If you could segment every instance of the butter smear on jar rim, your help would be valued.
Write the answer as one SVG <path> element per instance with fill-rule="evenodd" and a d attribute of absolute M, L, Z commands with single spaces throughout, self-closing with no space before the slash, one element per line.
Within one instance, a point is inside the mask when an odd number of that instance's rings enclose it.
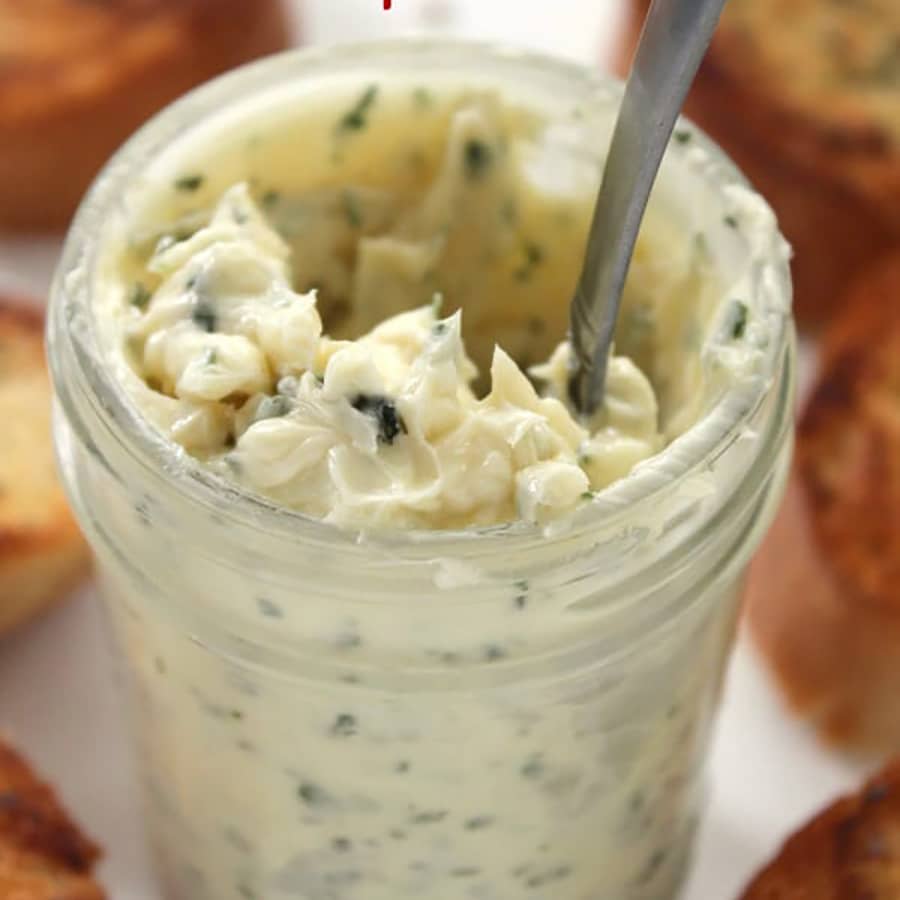
<path fill-rule="evenodd" d="M 566 133 L 492 93 L 371 84 L 336 111 L 333 103 L 288 122 L 262 122 L 253 134 L 179 162 L 158 195 L 148 202 L 106 260 L 103 303 L 115 334 L 121 378 L 144 415 L 185 450 L 228 479 L 291 508 L 342 526 L 439 529 L 518 521 L 547 522 L 570 512 L 656 454 L 699 420 L 733 379 L 752 372 L 759 354 L 744 341 L 750 310 L 740 298 L 725 297 L 703 237 L 651 216 L 642 233 L 630 275 L 603 406 L 588 423 L 576 421 L 567 397 L 569 349 L 565 337 L 568 306 L 583 251 L 598 173 L 587 159 L 563 172 L 549 157 Z M 743 190 L 728 221 L 735 230 L 769 213 L 758 198 Z M 303 166 L 289 150 L 303 147 Z"/>

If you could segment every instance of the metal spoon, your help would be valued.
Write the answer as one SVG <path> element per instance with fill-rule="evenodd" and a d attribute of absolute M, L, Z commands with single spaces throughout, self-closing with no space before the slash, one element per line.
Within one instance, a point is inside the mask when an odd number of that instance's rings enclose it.
<path fill-rule="evenodd" d="M 687 93 L 710 42 L 726 0 L 653 0 L 636 52 L 610 146 L 588 240 L 586 257 L 571 308 L 571 340 L 574 356 L 569 386 L 571 398 L 583 417 L 590 416 L 603 401 L 608 359 L 626 276 L 649 195 L 663 155 Z"/>

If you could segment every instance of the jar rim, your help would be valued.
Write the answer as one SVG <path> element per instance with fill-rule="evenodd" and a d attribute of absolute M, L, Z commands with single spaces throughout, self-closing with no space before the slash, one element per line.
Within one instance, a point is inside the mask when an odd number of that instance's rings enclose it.
<path fill-rule="evenodd" d="M 232 99 L 246 99 L 255 91 L 318 74 L 332 76 L 337 65 L 351 68 L 360 62 L 396 61 L 397 57 L 432 59 L 441 54 L 458 63 L 489 63 L 517 71 L 541 71 L 580 83 L 584 89 L 608 101 L 619 101 L 623 87 L 620 81 L 589 67 L 535 51 L 488 42 L 450 39 L 399 38 L 390 40 L 296 49 L 250 64 L 198 87 L 161 111 L 133 135 L 108 162 L 83 199 L 67 237 L 51 291 L 50 320 L 61 326 L 49 329 L 50 364 L 56 391 L 64 410 L 69 411 L 71 379 L 64 376 L 56 346 L 61 342 L 74 352 L 82 391 L 118 425 L 114 438 L 148 472 L 162 476 L 189 502 L 273 537 L 332 545 L 379 544 L 391 549 L 431 555 L 457 548 L 480 554 L 508 550 L 512 544 L 547 540 L 549 527 L 520 520 L 493 525 L 451 529 L 366 530 L 346 528 L 280 505 L 217 475 L 162 434 L 145 418 L 105 360 L 91 296 L 103 223 L 121 199 L 123 186 L 161 150 L 178 139 L 191 115 L 209 115 Z M 658 465 L 645 465 L 598 493 L 595 498 L 563 519 L 567 537 L 600 524 L 607 528 L 641 508 L 651 507 L 669 485 L 706 466 L 727 448 L 735 434 L 767 397 L 792 334 L 790 314 L 791 283 L 786 258 L 770 258 L 774 293 L 784 301 L 779 309 L 768 309 L 772 335 L 765 365 L 768 377 L 724 392 L 704 415 L 649 462 L 666 462 L 664 479 Z M 715 171 L 702 174 L 718 190 L 733 185 L 752 189 L 737 167 L 703 131 L 686 120 L 697 148 L 716 162 Z M 786 427 L 783 421 L 768 434 L 759 455 L 771 463 L 782 443 Z M 790 396 L 783 411 L 777 418 L 784 421 L 790 411 Z"/>

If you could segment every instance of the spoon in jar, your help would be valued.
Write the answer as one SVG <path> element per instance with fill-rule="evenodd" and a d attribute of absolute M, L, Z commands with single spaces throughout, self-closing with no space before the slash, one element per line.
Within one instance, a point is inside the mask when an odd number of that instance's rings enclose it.
<path fill-rule="evenodd" d="M 569 385 L 571 399 L 582 416 L 587 419 L 603 402 L 607 365 L 626 276 L 652 185 L 687 93 L 707 49 L 726 0 L 653 0 L 635 55 L 614 130 L 591 225 L 584 264 L 571 308 L 570 338 L 573 354 Z"/>

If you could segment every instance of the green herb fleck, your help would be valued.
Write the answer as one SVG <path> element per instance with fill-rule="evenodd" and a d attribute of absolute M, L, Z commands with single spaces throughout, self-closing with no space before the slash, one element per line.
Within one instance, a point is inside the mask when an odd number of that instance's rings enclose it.
<path fill-rule="evenodd" d="M 581 494 L 581 499 L 586 501 L 594 499 L 594 493 L 591 491 L 586 491 Z"/>
<path fill-rule="evenodd" d="M 446 810 L 428 810 L 414 814 L 410 820 L 412 824 L 434 824 L 440 822 L 446 818 L 448 814 Z"/>
<path fill-rule="evenodd" d="M 348 853 L 352 848 L 352 843 L 347 837 L 337 837 L 333 839 L 332 844 L 333 849 L 338 853 Z"/>
<path fill-rule="evenodd" d="M 517 217 L 517 205 L 514 198 L 510 197 L 505 199 L 500 208 L 500 216 L 501 222 L 509 226 L 513 225 L 516 221 Z"/>
<path fill-rule="evenodd" d="M 739 230 L 739 223 L 736 217 L 732 215 L 726 215 L 723 221 L 726 226 L 735 230 Z"/>
<path fill-rule="evenodd" d="M 668 853 L 667 849 L 663 848 L 654 852 L 647 862 L 638 879 L 638 884 L 646 884 L 651 881 L 660 869 L 667 858 Z"/>
<path fill-rule="evenodd" d="M 414 107 L 421 112 L 427 110 L 432 106 L 434 98 L 431 92 L 427 89 L 421 86 L 415 88 L 412 93 L 412 99 Z"/>
<path fill-rule="evenodd" d="M 732 305 L 729 320 L 729 333 L 733 339 L 738 340 L 744 336 L 749 316 L 749 311 L 746 303 L 739 301 L 734 301 Z"/>
<path fill-rule="evenodd" d="M 467 820 L 464 825 L 465 829 L 470 831 L 481 830 L 490 826 L 494 823 L 494 818 L 490 816 L 478 816 Z"/>
<path fill-rule="evenodd" d="M 132 287 L 129 297 L 129 304 L 139 309 L 145 309 L 151 298 L 151 293 L 142 281 L 137 281 Z"/>
<path fill-rule="evenodd" d="M 558 866 L 556 868 L 538 875 L 533 876 L 526 880 L 525 887 L 532 888 L 543 887 L 549 883 L 567 878 L 571 873 L 571 867 L 567 866 Z"/>
<path fill-rule="evenodd" d="M 483 141 L 476 139 L 469 139 L 464 146 L 464 164 L 466 173 L 471 180 L 477 180 L 483 177 L 491 165 L 493 158 L 493 152 L 491 147 Z"/>
<path fill-rule="evenodd" d="M 358 229 L 363 227 L 363 218 L 361 209 L 357 195 L 353 192 L 349 190 L 344 190 L 341 195 L 341 205 L 344 216 L 351 227 Z"/>
<path fill-rule="evenodd" d="M 410 771 L 411 765 L 409 761 L 405 760 L 400 760 L 395 766 L 394 771 L 399 774 L 405 774 Z"/>
<path fill-rule="evenodd" d="M 241 721 L 244 717 L 244 713 L 242 711 L 235 709 L 231 709 L 230 714 L 231 718 L 237 721 Z"/>
<path fill-rule="evenodd" d="M 217 318 L 215 310 L 212 304 L 204 300 L 199 300 L 194 307 L 191 316 L 193 322 L 202 330 L 208 333 L 216 332 Z"/>
<path fill-rule="evenodd" d="M 195 192 L 204 184 L 205 176 L 198 174 L 193 174 L 180 177 L 174 182 L 174 186 L 177 190 L 185 192 Z"/>
<path fill-rule="evenodd" d="M 526 242 L 523 246 L 524 261 L 515 271 L 515 276 L 518 281 L 527 281 L 532 275 L 534 271 L 542 262 L 544 258 L 544 252 L 540 246 L 532 242 Z"/>
<path fill-rule="evenodd" d="M 158 674 L 163 675 L 166 673 L 167 669 L 166 665 L 164 661 L 161 657 L 157 656 L 154 659 L 154 667 Z"/>
<path fill-rule="evenodd" d="M 216 349 L 212 348 L 207 348 L 204 352 L 202 363 L 205 366 L 210 366 L 216 364 L 218 357 Z"/>
<path fill-rule="evenodd" d="M 545 765 L 540 755 L 535 755 L 526 761 L 520 770 L 523 777 L 530 779 L 537 779 L 541 777 L 545 770 Z"/>
<path fill-rule="evenodd" d="M 691 132 L 685 129 L 679 129 L 674 132 L 673 136 L 676 142 L 682 145 L 685 145 L 691 141 L 693 136 Z"/>
<path fill-rule="evenodd" d="M 484 651 L 484 657 L 487 662 L 494 662 L 502 659 L 507 656 L 507 652 L 502 646 L 495 644 L 489 644 Z"/>
<path fill-rule="evenodd" d="M 270 210 L 278 204 L 281 199 L 281 195 L 279 191 L 271 189 L 264 192 L 261 197 L 261 203 L 265 210 Z"/>
<path fill-rule="evenodd" d="M 355 716 L 345 713 L 337 716 L 331 728 L 331 735 L 338 737 L 349 737 L 357 734 L 357 721 Z"/>
<path fill-rule="evenodd" d="M 460 878 L 465 878 L 476 877 L 481 873 L 481 869 L 474 867 L 460 867 L 450 870 L 451 877 Z"/>
<path fill-rule="evenodd" d="M 297 792 L 301 800 L 308 805 L 313 806 L 324 804 L 328 801 L 328 794 L 320 787 L 310 782 L 304 782 L 299 785 Z"/>
<path fill-rule="evenodd" d="M 407 428 L 402 418 L 398 413 L 393 402 L 382 396 L 366 395 L 360 394 L 351 400 L 351 406 L 357 411 L 374 418 L 378 429 L 377 441 L 391 446 L 398 435 L 407 433 Z"/>
<path fill-rule="evenodd" d="M 349 111 L 340 120 L 338 126 L 339 131 L 345 132 L 362 131 L 368 124 L 367 118 L 377 98 L 378 92 L 378 86 L 373 84 L 368 87 Z"/>
<path fill-rule="evenodd" d="M 281 608 L 271 600 L 265 597 L 257 597 L 257 606 L 261 614 L 265 617 L 279 619 L 283 618 L 284 614 Z"/>

